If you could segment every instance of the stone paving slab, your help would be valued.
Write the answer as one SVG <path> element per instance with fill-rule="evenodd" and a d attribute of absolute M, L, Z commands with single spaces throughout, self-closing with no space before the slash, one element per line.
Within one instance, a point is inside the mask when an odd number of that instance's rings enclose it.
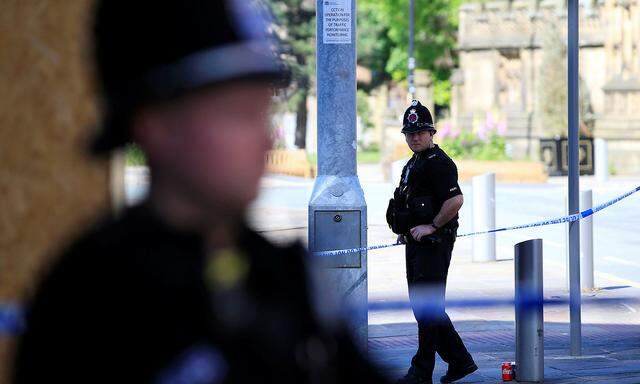
<path fill-rule="evenodd" d="M 584 354 L 580 357 L 569 356 L 568 324 L 560 323 L 545 323 L 545 383 L 640 383 L 640 325 L 600 324 L 583 324 L 584 334 Z M 453 322 L 479 367 L 478 371 L 460 383 L 492 383 L 501 382 L 500 368 L 502 361 L 515 361 L 515 331 L 513 322 L 462 321 Z M 371 358 L 384 369 L 389 376 L 394 378 L 403 375 L 417 347 L 416 323 L 400 323 L 396 324 L 370 325 L 369 352 Z M 438 359 L 434 375 L 434 381 L 446 371 L 446 364 Z"/>

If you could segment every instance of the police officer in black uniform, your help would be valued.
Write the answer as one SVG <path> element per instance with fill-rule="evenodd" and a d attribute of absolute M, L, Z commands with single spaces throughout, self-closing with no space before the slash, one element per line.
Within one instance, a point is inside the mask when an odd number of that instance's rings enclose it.
<path fill-rule="evenodd" d="M 414 153 L 402 171 L 400 185 L 396 190 L 388 211 L 388 220 L 394 231 L 399 234 L 399 241 L 406 244 L 406 265 L 409 294 L 419 331 L 419 345 L 408 372 L 398 383 L 431 383 L 436 351 L 448 364 L 447 374 L 439 379 L 441 383 L 450 383 L 476 371 L 477 367 L 447 315 L 444 308 L 446 281 L 458 224 L 458 212 L 463 203 L 463 198 L 457 179 L 457 167 L 441 148 L 432 142 L 436 131 L 431 114 L 419 101 L 414 100 L 404 114 L 402 131 L 410 148 Z"/>
<path fill-rule="evenodd" d="M 271 83 L 287 77 L 263 32 L 267 25 L 247 0 L 212 0 L 124 1 L 104 0 L 98 5 L 95 29 L 95 53 L 105 97 L 105 121 L 93 150 L 104 155 L 132 140 L 146 152 L 151 174 L 150 197 L 141 205 L 128 209 L 118 217 L 107 216 L 64 250 L 37 290 L 28 308 L 26 330 L 19 341 L 13 374 L 13 383 L 381 383 L 385 381 L 358 351 L 340 322 L 321 321 L 311 298 L 305 252 L 300 245 L 279 248 L 246 226 L 243 218 L 247 205 L 256 195 L 266 152 L 270 147 L 267 119 L 273 92 Z"/>

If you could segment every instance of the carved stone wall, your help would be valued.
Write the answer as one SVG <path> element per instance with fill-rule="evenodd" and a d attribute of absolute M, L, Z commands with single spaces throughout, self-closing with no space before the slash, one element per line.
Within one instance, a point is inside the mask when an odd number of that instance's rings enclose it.
<path fill-rule="evenodd" d="M 508 127 L 507 136 L 517 155 L 538 158 L 537 140 L 547 135 L 537 116 L 537 93 L 540 73 L 558 69 L 542 67 L 542 33 L 553 23 L 558 26 L 562 39 L 566 41 L 567 14 L 564 0 L 503 0 L 498 1 L 465 3 L 461 6 L 458 42 L 460 66 L 452 79 L 452 116 L 455 123 L 463 129 L 469 129 L 474 118 L 491 110 L 500 110 L 507 118 Z M 640 173 L 640 110 L 636 107 L 640 102 L 640 0 L 585 0 L 580 2 L 580 68 L 581 86 L 586 87 L 595 122 L 595 135 L 609 140 L 611 160 L 615 169 L 622 173 Z"/>
<path fill-rule="evenodd" d="M 108 163 L 90 159 L 86 151 L 86 143 L 97 116 L 93 91 L 90 82 L 87 43 L 91 1 L 14 0 L 1 2 L 0 9 L 0 86 L 2 93 L 0 103 L 0 301 L 23 303 L 32 292 L 38 278 L 55 252 L 101 210 L 108 208 Z M 0 337 L 0 383 L 6 381 L 12 343 L 11 339 Z"/>
<path fill-rule="evenodd" d="M 605 112 L 596 123 L 596 135 L 607 139 L 615 167 L 623 171 L 629 170 L 638 172 L 640 168 L 640 137 L 640 84 L 640 0 L 606 0 L 605 5 L 605 14 L 609 28 L 605 47 L 606 51 L 606 83 L 603 88 L 604 93 Z"/>

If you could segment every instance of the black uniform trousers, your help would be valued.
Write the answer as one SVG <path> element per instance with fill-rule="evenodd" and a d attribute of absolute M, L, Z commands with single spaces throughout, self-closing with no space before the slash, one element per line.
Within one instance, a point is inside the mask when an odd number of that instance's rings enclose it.
<path fill-rule="evenodd" d="M 412 366 L 427 375 L 432 375 L 434 367 L 436 351 L 442 359 L 452 367 L 459 367 L 469 365 L 473 360 L 445 311 L 445 302 L 446 280 L 456 234 L 454 230 L 439 236 L 442 241 L 438 242 L 427 240 L 416 242 L 410 239 L 406 246 L 406 264 L 409 295 L 415 317 L 418 323 L 418 339 L 419 343 L 417 352 L 412 359 Z"/>

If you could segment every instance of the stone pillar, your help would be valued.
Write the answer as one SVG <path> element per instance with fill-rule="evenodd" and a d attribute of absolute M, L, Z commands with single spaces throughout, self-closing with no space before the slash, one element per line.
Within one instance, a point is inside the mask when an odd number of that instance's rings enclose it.
<path fill-rule="evenodd" d="M 451 105 L 450 109 L 451 113 L 451 120 L 455 128 L 459 130 L 462 125 L 461 120 L 461 113 L 466 109 L 463 103 L 464 81 L 464 75 L 461 69 L 455 69 L 451 77 L 452 88 L 451 93 Z"/>
<path fill-rule="evenodd" d="M 637 174 L 640 161 L 640 111 L 635 107 L 640 101 L 640 66 L 639 62 L 640 52 L 637 42 L 640 37 L 640 4 L 636 2 L 620 2 L 613 0 L 605 0 L 605 8 L 607 31 L 605 43 L 607 83 L 603 86 L 604 98 L 604 112 L 596 123 L 596 136 L 607 140 L 608 144 L 610 162 L 617 173 L 624 173 Z"/>
<path fill-rule="evenodd" d="M 433 94 L 432 81 L 428 71 L 424 70 L 415 70 L 415 99 L 419 100 L 422 104 L 428 107 L 430 111 L 434 111 L 434 105 Z"/>

